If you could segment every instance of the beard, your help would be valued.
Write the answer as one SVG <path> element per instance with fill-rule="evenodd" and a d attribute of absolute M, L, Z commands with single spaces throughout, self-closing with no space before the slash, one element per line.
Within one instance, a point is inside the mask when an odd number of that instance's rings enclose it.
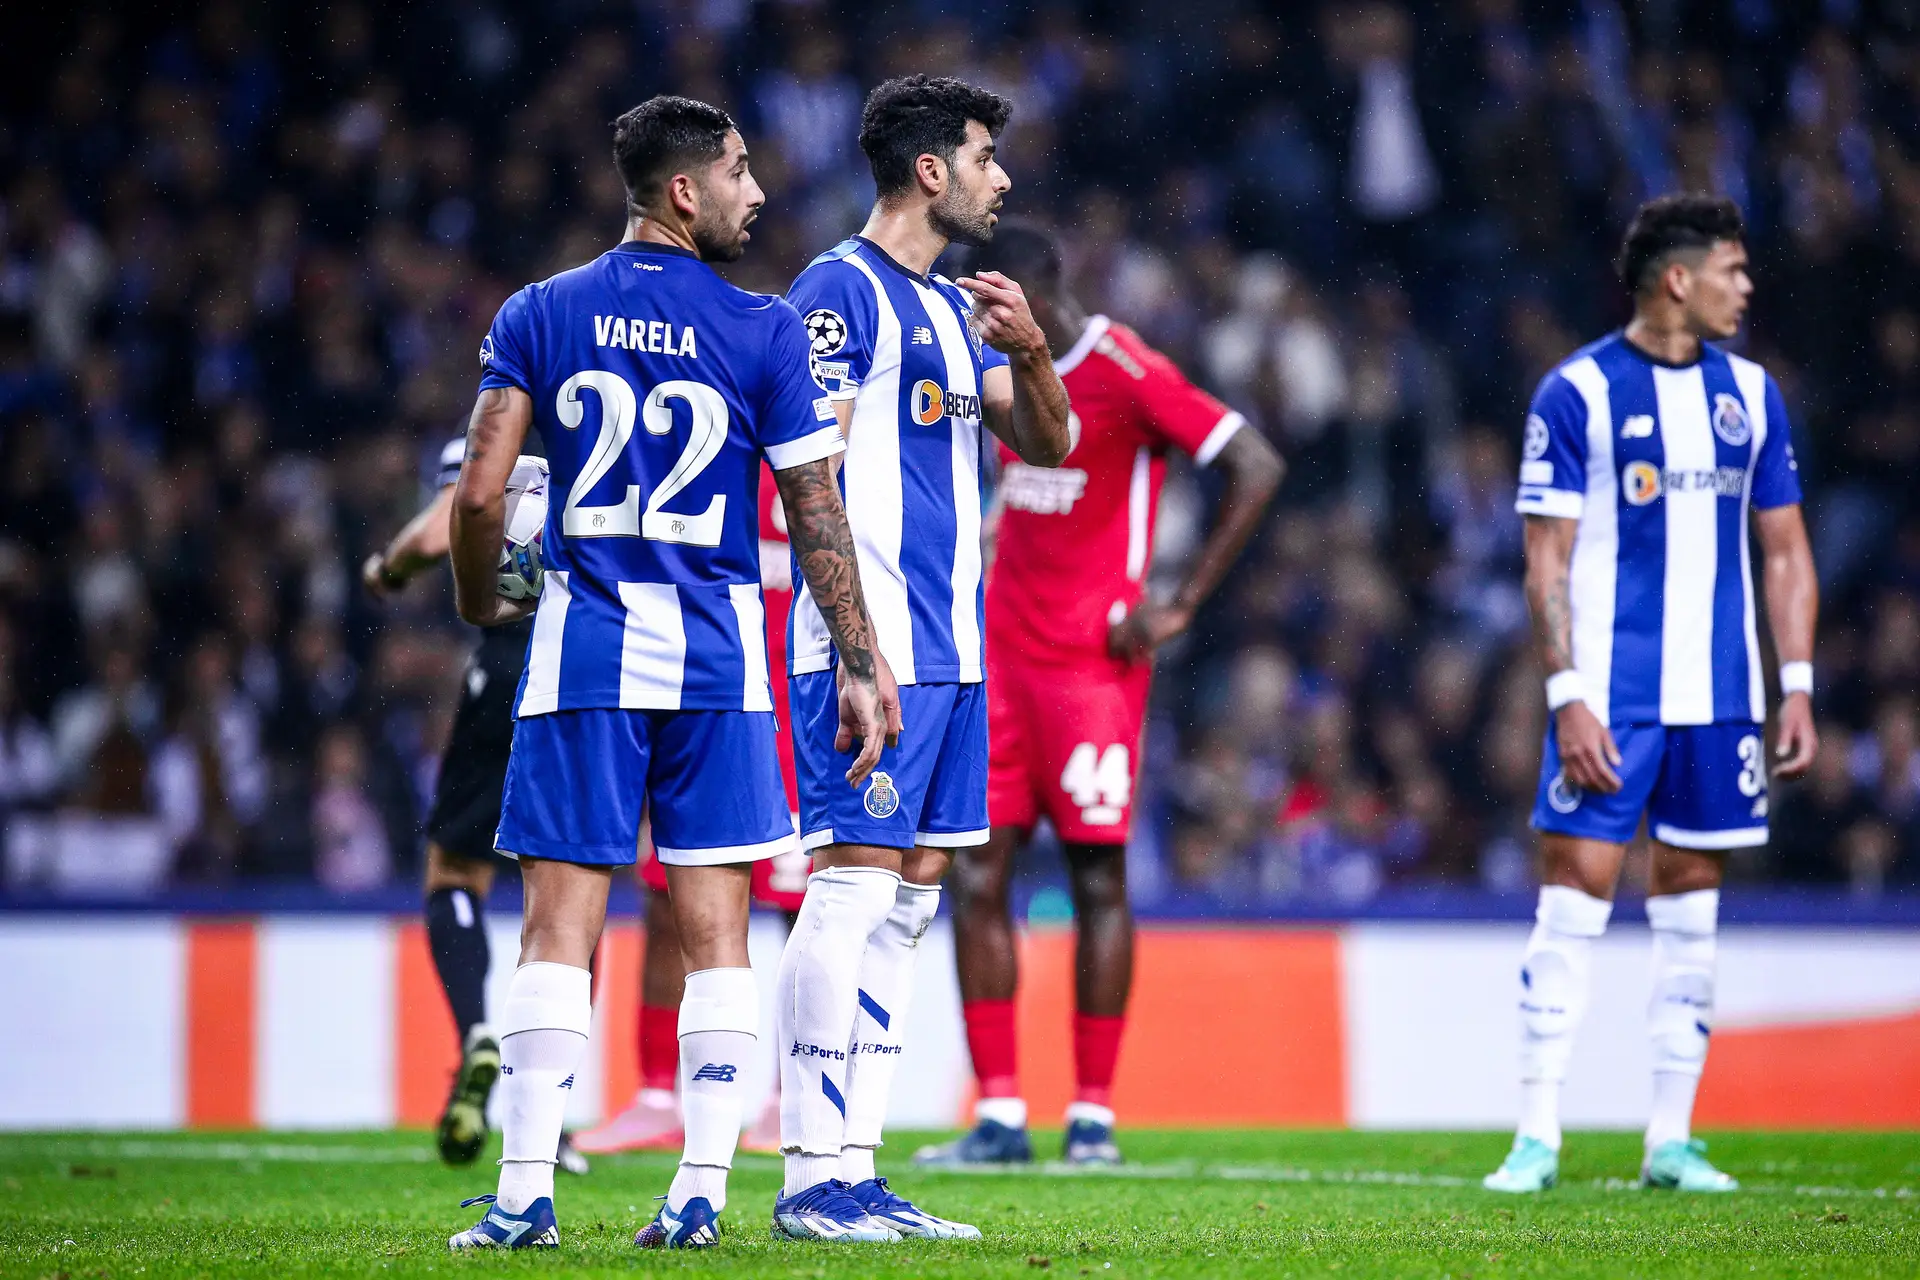
<path fill-rule="evenodd" d="M 994 232 L 991 210 L 984 206 L 970 205 L 961 189 L 955 184 L 929 209 L 928 218 L 933 229 L 950 242 L 972 247 L 982 246 L 991 242 Z"/>
<path fill-rule="evenodd" d="M 733 226 L 717 218 L 710 221 L 704 219 L 689 230 L 702 261 L 730 263 L 739 260 L 745 253 L 744 228 Z"/>

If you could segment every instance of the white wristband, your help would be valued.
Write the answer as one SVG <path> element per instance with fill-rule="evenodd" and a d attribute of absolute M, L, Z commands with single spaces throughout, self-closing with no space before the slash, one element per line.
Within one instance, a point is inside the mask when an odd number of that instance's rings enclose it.
<path fill-rule="evenodd" d="M 1779 672 L 1780 684 L 1782 696 L 1801 693 L 1811 696 L 1813 689 L 1813 669 L 1811 661 L 1790 661 L 1781 665 Z"/>
<path fill-rule="evenodd" d="M 1578 670 L 1569 669 L 1554 673 L 1545 683 L 1547 704 L 1550 711 L 1557 711 L 1567 704 L 1578 701 L 1585 702 L 1586 695 L 1582 679 Z"/>

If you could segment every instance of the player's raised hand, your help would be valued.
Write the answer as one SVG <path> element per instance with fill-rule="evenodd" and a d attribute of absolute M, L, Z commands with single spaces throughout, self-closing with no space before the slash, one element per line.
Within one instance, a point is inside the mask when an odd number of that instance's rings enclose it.
<path fill-rule="evenodd" d="M 1775 748 L 1776 762 L 1772 771 L 1774 778 L 1785 780 L 1797 779 L 1805 774 L 1812 764 L 1818 751 L 1818 735 L 1812 714 L 1810 697 L 1803 692 L 1786 695 L 1779 712 Z"/>
<path fill-rule="evenodd" d="M 1003 274 L 995 271 L 983 271 L 977 276 L 963 277 L 954 282 L 973 296 L 972 323 L 982 342 L 1008 355 L 1023 353 L 1045 355 L 1047 351 L 1046 339 L 1033 317 L 1023 289 Z"/>
<path fill-rule="evenodd" d="M 1620 791 L 1622 785 L 1616 770 L 1623 760 L 1609 728 L 1601 723 L 1583 701 L 1572 701 L 1561 707 L 1556 713 L 1556 732 L 1564 777 L 1569 783 L 1582 789 L 1611 795 Z"/>

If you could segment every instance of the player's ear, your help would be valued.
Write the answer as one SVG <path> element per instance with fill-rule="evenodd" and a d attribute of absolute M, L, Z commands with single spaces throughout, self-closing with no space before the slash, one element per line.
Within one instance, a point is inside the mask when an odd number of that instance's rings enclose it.
<path fill-rule="evenodd" d="M 922 153 L 915 161 L 915 175 L 924 193 L 936 197 L 942 194 L 950 178 L 947 162 L 941 157 L 930 153 Z"/>
<path fill-rule="evenodd" d="M 676 173 L 668 180 L 667 193 L 670 205 L 683 220 L 689 224 L 697 219 L 700 195 L 698 185 L 690 175 L 683 173 Z"/>

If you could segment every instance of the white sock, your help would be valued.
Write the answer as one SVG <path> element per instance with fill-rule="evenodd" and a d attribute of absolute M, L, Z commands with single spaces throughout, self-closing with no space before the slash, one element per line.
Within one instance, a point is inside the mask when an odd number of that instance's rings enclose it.
<path fill-rule="evenodd" d="M 717 1212 L 724 1207 L 726 1179 L 744 1120 L 746 1073 L 755 1056 L 759 1015 L 758 989 L 751 968 L 715 968 L 688 974 L 679 1015 L 681 1107 L 685 1139 L 682 1162 L 668 1195 L 668 1207 L 677 1213 L 690 1197 L 705 1196 Z"/>
<path fill-rule="evenodd" d="M 873 1176 L 873 1150 L 881 1145 L 892 1082 L 903 1052 L 902 1037 L 912 994 L 919 940 L 935 917 L 940 897 L 940 886 L 900 882 L 891 911 L 869 938 L 859 971 L 858 1011 L 854 1023 L 847 1074 L 845 1140 L 841 1178 L 853 1183 Z M 849 1147 L 863 1153 L 848 1164 L 844 1155 Z M 864 1170 L 864 1178 L 858 1180 L 849 1173 Z"/>
<path fill-rule="evenodd" d="M 1535 1137 L 1557 1151 L 1563 1142 L 1559 1120 L 1559 1100 L 1561 1080 L 1526 1080 L 1521 1082 L 1521 1108 L 1517 1132 L 1522 1135 Z"/>
<path fill-rule="evenodd" d="M 1069 1104 L 1065 1114 L 1065 1122 L 1070 1126 L 1077 1121 L 1089 1121 L 1110 1128 L 1115 1124 L 1116 1118 L 1115 1112 L 1111 1108 L 1081 1101 L 1076 1101 Z"/>
<path fill-rule="evenodd" d="M 1026 1127 L 1028 1116 L 1027 1104 L 1023 1098 L 981 1098 L 975 1104 L 975 1119 L 980 1122 L 991 1121 L 1009 1128 L 1022 1129 Z"/>
<path fill-rule="evenodd" d="M 1688 1140 L 1694 1097 L 1707 1054 L 1713 1012 L 1719 891 L 1713 889 L 1649 897 L 1646 905 L 1653 936 L 1653 979 L 1648 1015 L 1654 1074 L 1653 1105 L 1645 1138 L 1648 1153 L 1667 1142 Z"/>
<path fill-rule="evenodd" d="M 786 1192 L 790 1194 L 837 1175 L 840 1152 L 846 1141 L 847 1047 L 852 1037 L 858 1005 L 859 971 L 868 940 L 893 908 L 899 875 L 880 868 L 840 867 L 814 873 L 781 959 L 777 980 L 775 1020 L 781 1075 L 781 1148 L 787 1155 Z"/>
<path fill-rule="evenodd" d="M 876 1178 L 875 1151 L 874 1147 L 849 1145 L 842 1148 L 837 1175 L 839 1179 L 854 1185 Z"/>
<path fill-rule="evenodd" d="M 516 969 L 510 981 L 502 1018 L 500 1099 L 502 1119 L 503 1151 L 497 1196 L 500 1208 L 509 1213 L 523 1213 L 536 1199 L 552 1196 L 554 1162 L 575 1072 L 587 1046 L 592 1015 L 588 970 L 549 962 L 531 962 Z"/>
<path fill-rule="evenodd" d="M 1603 935 L 1613 904 L 1567 886 L 1542 886 L 1536 912 L 1536 925 L 1529 938 L 1521 971 L 1521 1080 L 1524 1095 L 1529 1084 L 1545 1083 L 1553 1087 L 1531 1090 L 1518 1130 L 1520 1136 L 1535 1138 L 1557 1151 L 1563 1143 L 1558 1113 L 1558 1083 L 1564 1080 L 1570 1059 L 1574 1035 L 1585 1012 L 1590 980 L 1591 941 Z"/>

